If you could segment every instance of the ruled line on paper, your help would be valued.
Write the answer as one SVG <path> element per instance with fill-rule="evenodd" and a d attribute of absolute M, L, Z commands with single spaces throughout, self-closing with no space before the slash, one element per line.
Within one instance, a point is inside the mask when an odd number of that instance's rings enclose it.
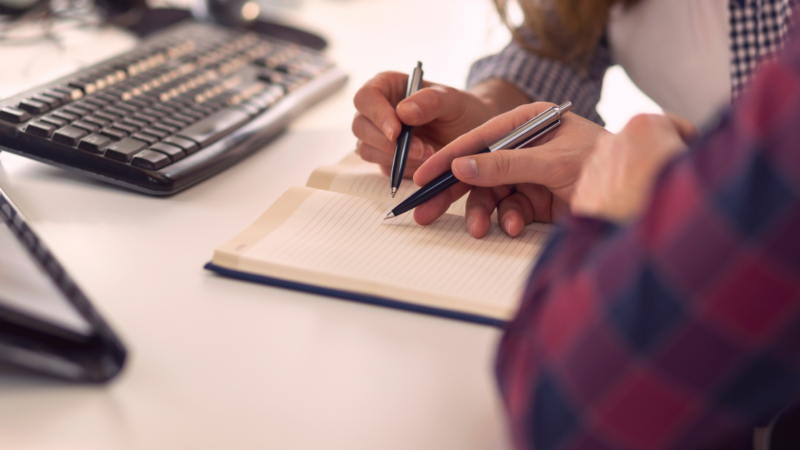
<path fill-rule="evenodd" d="M 243 253 L 243 257 L 312 271 L 357 279 L 366 283 L 375 283 L 386 287 L 386 296 L 391 297 L 392 286 L 411 287 L 421 292 L 448 296 L 473 302 L 505 306 L 515 305 L 529 271 L 546 240 L 548 233 L 526 228 L 520 237 L 510 238 L 493 223 L 485 239 L 474 239 L 469 236 L 463 217 L 447 214 L 429 226 L 416 225 L 410 213 L 387 222 L 381 219 L 392 206 L 389 201 L 358 197 L 326 191 L 316 191 L 278 228 Z M 363 183 L 355 189 L 376 190 L 375 184 Z"/>

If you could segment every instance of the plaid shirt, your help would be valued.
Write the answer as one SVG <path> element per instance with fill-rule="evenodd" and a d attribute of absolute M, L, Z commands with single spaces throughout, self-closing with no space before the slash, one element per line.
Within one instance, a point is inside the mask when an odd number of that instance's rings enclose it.
<path fill-rule="evenodd" d="M 501 52 L 476 61 L 471 68 L 467 83 L 471 87 L 489 78 L 503 79 L 515 85 L 532 99 L 552 102 L 558 104 L 572 100 L 574 113 L 602 125 L 603 121 L 595 109 L 600 97 L 604 72 L 614 63 L 607 40 L 602 38 L 586 71 L 578 69 L 559 62 L 539 57 L 529 52 L 517 42 L 512 42 Z M 798 4 L 799 0 L 729 0 L 731 97 L 735 99 L 744 88 L 759 64 L 772 58 L 783 46 L 787 35 L 793 23 L 792 6 Z M 533 36 L 529 34 L 528 39 L 535 43 Z"/>
<path fill-rule="evenodd" d="M 649 207 L 640 219 L 624 227 L 588 218 L 569 218 L 547 247 L 531 277 L 519 311 L 503 337 L 497 363 L 497 375 L 509 415 L 514 441 L 519 449 L 554 450 L 664 450 L 753 448 L 752 431 L 800 395 L 800 40 L 793 40 L 778 60 L 764 64 L 748 90 L 714 130 L 693 144 L 690 151 L 669 163 L 658 178 Z"/>

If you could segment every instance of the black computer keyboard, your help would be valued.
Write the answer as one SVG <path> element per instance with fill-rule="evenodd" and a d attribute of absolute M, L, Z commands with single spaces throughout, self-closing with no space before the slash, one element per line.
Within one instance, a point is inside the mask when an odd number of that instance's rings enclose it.
<path fill-rule="evenodd" d="M 298 114 L 343 85 L 348 77 L 328 58 L 314 50 L 252 33 L 188 21 L 171 27 L 146 39 L 136 49 L 0 102 L 0 149 L 60 167 L 71 169 L 108 182 L 153 195 L 169 195 L 186 188 L 226 168 L 262 147 Z"/>

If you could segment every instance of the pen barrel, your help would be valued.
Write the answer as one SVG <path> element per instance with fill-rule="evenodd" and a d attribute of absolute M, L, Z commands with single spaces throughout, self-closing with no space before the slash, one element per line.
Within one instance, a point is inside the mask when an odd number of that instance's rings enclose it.
<path fill-rule="evenodd" d="M 533 136 L 548 128 L 560 119 L 560 111 L 558 107 L 552 107 L 533 118 L 504 137 L 491 146 L 489 150 L 494 151 L 504 149 L 516 148 L 523 143 L 529 140 Z"/>
<path fill-rule="evenodd" d="M 441 175 L 418 190 L 413 194 L 407 198 L 391 211 L 396 217 L 426 202 L 445 190 L 459 182 L 459 181 L 453 173 L 451 169 Z M 491 152 L 489 148 L 486 148 L 481 151 L 478 154 Z"/>
<path fill-rule="evenodd" d="M 419 61 L 417 65 L 408 78 L 407 85 L 406 93 L 405 98 L 410 96 L 421 88 L 422 82 L 423 72 L 421 68 L 421 64 Z"/>
<path fill-rule="evenodd" d="M 413 132 L 413 127 L 408 125 L 403 125 L 399 136 L 397 140 L 395 153 L 392 164 L 391 173 L 391 188 L 399 188 L 402 180 L 407 163 L 408 153 Z"/>

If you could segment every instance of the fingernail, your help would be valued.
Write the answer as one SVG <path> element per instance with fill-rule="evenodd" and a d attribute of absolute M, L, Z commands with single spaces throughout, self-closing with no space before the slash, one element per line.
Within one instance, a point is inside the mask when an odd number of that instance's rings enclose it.
<path fill-rule="evenodd" d="M 472 234 L 472 228 L 475 221 L 475 219 L 473 216 L 469 216 L 467 219 L 467 225 L 469 233 Z"/>
<path fill-rule="evenodd" d="M 393 128 L 392 124 L 388 121 L 382 126 L 382 130 L 389 140 L 393 140 Z"/>
<path fill-rule="evenodd" d="M 512 221 L 511 217 L 504 220 L 504 228 L 506 232 L 510 234 L 510 228 Z"/>
<path fill-rule="evenodd" d="M 422 113 L 420 107 L 414 102 L 406 102 L 398 105 L 398 112 L 402 115 L 411 120 L 416 119 L 421 116 Z"/>
<path fill-rule="evenodd" d="M 424 155 L 424 146 L 422 142 L 417 139 L 412 139 L 409 149 L 409 158 L 415 160 L 419 160 L 423 159 Z"/>
<path fill-rule="evenodd" d="M 463 178 L 473 178 L 478 176 L 478 171 L 477 164 L 474 158 L 459 158 L 454 161 L 453 165 L 454 170 Z"/>
<path fill-rule="evenodd" d="M 426 144 L 425 147 L 425 151 L 424 158 L 426 159 L 432 157 L 435 152 L 434 148 L 429 144 Z"/>

